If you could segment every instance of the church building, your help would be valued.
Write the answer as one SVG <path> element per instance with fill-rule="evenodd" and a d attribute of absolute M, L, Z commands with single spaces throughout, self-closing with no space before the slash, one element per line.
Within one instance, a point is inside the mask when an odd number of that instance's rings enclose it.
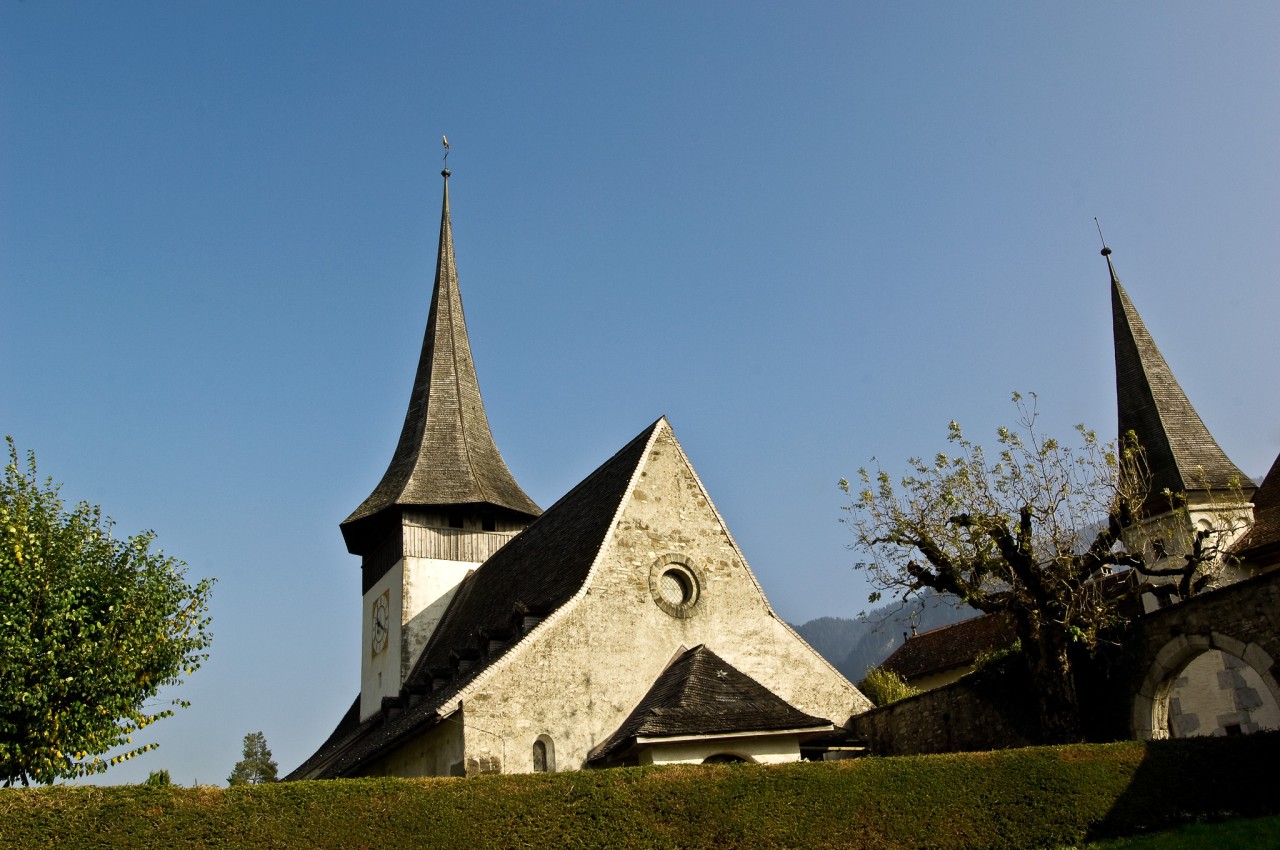
<path fill-rule="evenodd" d="M 349 552 L 362 558 L 361 676 L 358 695 L 331 735 L 288 779 L 378 775 L 433 776 L 568 770 L 597 766 L 737 760 L 761 762 L 794 761 L 871 704 L 774 612 L 665 417 L 653 422 L 544 513 L 523 491 L 497 451 L 481 400 L 459 294 L 446 169 L 437 268 L 423 347 L 400 439 L 381 481 L 340 527 Z"/>

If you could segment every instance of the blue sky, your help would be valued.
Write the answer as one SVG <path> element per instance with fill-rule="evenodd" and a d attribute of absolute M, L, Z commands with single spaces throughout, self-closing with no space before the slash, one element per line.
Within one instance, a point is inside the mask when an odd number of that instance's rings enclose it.
<path fill-rule="evenodd" d="M 943 447 L 950 418 L 982 438 L 1011 417 L 1010 391 L 1035 390 L 1051 431 L 1082 421 L 1113 437 L 1115 410 L 1107 278 L 1092 217 L 1100 218 L 1123 282 L 1188 394 L 1230 457 L 1260 476 L 1280 451 L 1280 413 L 1271 336 L 1279 310 L 1280 7 L 1272 3 L 823 3 L 467 4 L 311 2 L 5 2 L 0 18 L 0 426 L 76 499 L 99 502 L 127 534 L 147 527 L 198 576 L 216 576 L 213 658 L 178 693 L 195 705 L 151 729 L 162 748 L 104 776 L 106 782 L 134 782 L 163 767 L 182 783 L 224 783 L 246 732 L 262 729 L 284 771 L 293 768 L 324 739 L 358 689 L 359 561 L 345 552 L 337 526 L 379 479 L 397 439 L 425 323 L 438 227 L 442 133 L 449 135 L 456 251 L 474 354 L 495 437 L 518 481 L 545 507 L 661 414 L 666 414 L 776 608 L 791 621 L 861 611 L 867 591 L 853 574 L 835 481 L 877 456 L 888 469 Z"/>

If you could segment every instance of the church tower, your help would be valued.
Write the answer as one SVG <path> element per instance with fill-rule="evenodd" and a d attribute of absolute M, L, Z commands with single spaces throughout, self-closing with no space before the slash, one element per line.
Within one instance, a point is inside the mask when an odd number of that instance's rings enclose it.
<path fill-rule="evenodd" d="M 1108 264 L 1112 305 L 1119 436 L 1133 432 L 1145 453 L 1150 482 L 1144 520 L 1145 537 L 1158 543 L 1170 558 L 1183 554 L 1174 544 L 1197 530 L 1213 530 L 1223 551 L 1244 532 L 1253 517 L 1248 500 L 1255 489 L 1250 479 L 1222 450 L 1186 396 L 1118 278 L 1111 257 L 1111 248 L 1101 250 Z M 1185 512 L 1175 510 L 1166 492 L 1179 499 L 1185 498 Z"/>
<path fill-rule="evenodd" d="M 388 468 L 373 491 L 340 526 L 349 552 L 362 557 L 363 612 L 360 718 L 366 718 L 379 711 L 383 698 L 396 696 L 462 579 L 542 512 L 515 481 L 495 445 L 481 399 L 461 303 L 451 227 L 448 184 L 449 170 L 442 171 L 444 187 L 436 274 L 423 345 L 401 435 Z"/>

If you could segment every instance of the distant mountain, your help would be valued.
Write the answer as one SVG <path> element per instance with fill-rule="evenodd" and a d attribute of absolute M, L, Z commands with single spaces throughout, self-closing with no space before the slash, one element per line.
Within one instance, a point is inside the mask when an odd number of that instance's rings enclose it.
<path fill-rule="evenodd" d="M 965 606 L 961 606 L 928 592 L 921 601 L 907 606 L 895 603 L 869 611 L 857 619 L 834 617 L 821 617 L 793 627 L 808 643 L 852 682 L 857 683 L 864 677 L 868 668 L 879 664 L 901 645 L 914 626 L 917 631 L 927 631 L 977 616 L 979 612 Z"/>
<path fill-rule="evenodd" d="M 821 617 L 793 627 L 813 648 L 839 670 L 847 678 L 856 681 L 844 667 L 844 662 L 850 651 L 864 640 L 868 632 L 868 623 L 858 620 L 836 617 Z"/>

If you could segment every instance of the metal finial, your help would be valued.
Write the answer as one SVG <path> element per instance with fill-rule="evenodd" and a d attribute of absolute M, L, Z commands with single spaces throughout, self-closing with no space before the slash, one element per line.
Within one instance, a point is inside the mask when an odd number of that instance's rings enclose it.
<path fill-rule="evenodd" d="M 1110 248 L 1107 246 L 1097 217 L 1094 217 L 1095 225 L 1098 231 L 1102 245 L 1101 255 L 1105 257 L 1109 256 L 1112 252 Z"/>
<path fill-rule="evenodd" d="M 451 146 L 446 136 L 442 135 L 442 142 L 444 150 L 444 155 L 443 159 L 445 166 L 441 173 L 442 176 L 447 179 L 451 175 L 451 171 L 447 167 L 447 160 L 451 147 Z"/>

